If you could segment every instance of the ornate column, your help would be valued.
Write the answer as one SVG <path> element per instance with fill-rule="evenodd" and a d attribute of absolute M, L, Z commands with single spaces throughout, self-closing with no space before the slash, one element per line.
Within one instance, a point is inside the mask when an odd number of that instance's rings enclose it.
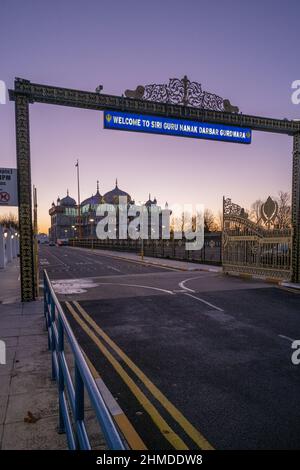
<path fill-rule="evenodd" d="M 293 231 L 292 250 L 292 281 L 296 283 L 300 283 L 300 133 L 294 135 L 293 140 L 293 162 L 292 185 L 292 227 Z"/>
<path fill-rule="evenodd" d="M 18 180 L 19 210 L 20 255 L 21 294 L 22 301 L 31 301 L 35 299 L 34 290 L 33 246 L 32 217 L 31 179 L 30 162 L 30 147 L 29 124 L 29 99 L 24 95 L 16 94 L 15 101 L 16 133 Z"/>

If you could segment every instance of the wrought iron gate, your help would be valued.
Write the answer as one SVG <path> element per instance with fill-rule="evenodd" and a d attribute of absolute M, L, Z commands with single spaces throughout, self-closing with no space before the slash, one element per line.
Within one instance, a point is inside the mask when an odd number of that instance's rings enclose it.
<path fill-rule="evenodd" d="M 292 275 L 291 261 L 292 239 L 291 228 L 278 228 L 278 223 L 276 223 L 278 215 L 278 206 L 276 201 L 274 201 L 269 197 L 265 203 L 259 208 L 260 219 L 256 223 L 250 220 L 244 209 L 238 205 L 231 202 L 229 198 L 223 198 L 223 221 L 222 254 L 223 271 L 226 273 L 232 273 L 249 274 L 260 277 L 264 277 L 276 280 L 290 280 Z"/>

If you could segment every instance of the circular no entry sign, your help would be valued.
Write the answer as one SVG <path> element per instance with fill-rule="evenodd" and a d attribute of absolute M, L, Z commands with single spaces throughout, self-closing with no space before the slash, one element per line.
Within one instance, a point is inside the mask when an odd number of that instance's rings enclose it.
<path fill-rule="evenodd" d="M 0 192 L 0 202 L 8 202 L 10 198 L 10 197 L 9 193 L 5 192 Z"/>

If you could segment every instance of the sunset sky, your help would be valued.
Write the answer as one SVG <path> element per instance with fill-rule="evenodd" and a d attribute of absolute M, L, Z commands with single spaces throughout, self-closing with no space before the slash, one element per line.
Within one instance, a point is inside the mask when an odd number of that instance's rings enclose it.
<path fill-rule="evenodd" d="M 47 1 L 1 0 L 0 21 L 0 80 L 4 80 L 8 88 L 12 88 L 15 76 L 28 79 L 33 82 L 93 91 L 99 84 L 103 84 L 103 93 L 121 95 L 125 89 L 147 84 L 168 82 L 169 78 L 188 76 L 190 80 L 200 82 L 204 90 L 226 97 L 245 114 L 294 119 L 300 119 L 300 106 L 291 103 L 291 83 L 300 78 L 299 55 L 299 33 L 300 1 L 255 0 L 251 2 L 186 0 L 144 1 L 57 0 Z M 279 190 L 291 191 L 292 142 L 289 137 L 253 132 L 251 146 L 173 137 L 104 130 L 102 112 L 38 104 L 30 106 L 32 183 L 37 186 L 39 205 L 39 229 L 46 232 L 50 222 L 48 210 L 53 200 L 65 196 L 68 187 L 71 196 L 77 199 L 75 161 L 79 158 L 81 170 L 81 198 L 86 198 L 96 191 L 96 182 L 99 178 L 101 194 L 113 188 L 117 176 L 120 188 L 130 193 L 136 201 L 146 201 L 149 191 L 161 203 L 202 203 L 216 212 L 221 209 L 223 194 L 247 208 L 256 199 L 278 194 Z M 9 101 L 0 107 L 0 167 L 16 167 L 14 105 Z M 10 210 L 1 208 L 0 215 Z"/>

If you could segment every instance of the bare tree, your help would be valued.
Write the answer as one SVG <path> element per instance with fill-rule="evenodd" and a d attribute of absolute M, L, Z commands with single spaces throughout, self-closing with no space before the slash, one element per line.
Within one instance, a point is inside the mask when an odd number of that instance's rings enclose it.
<path fill-rule="evenodd" d="M 277 200 L 278 206 L 278 213 L 277 218 L 275 223 L 278 228 L 281 229 L 290 228 L 291 226 L 291 215 L 290 194 L 281 190 L 282 191 L 279 191 Z"/>
<path fill-rule="evenodd" d="M 180 214 L 182 215 L 177 216 L 174 214 L 172 215 L 170 223 L 170 233 L 172 233 L 174 237 L 174 233 L 177 232 L 183 232 L 185 222 L 184 213 Z"/>
<path fill-rule="evenodd" d="M 218 211 L 218 214 L 216 218 L 216 226 L 218 231 L 222 231 L 223 229 L 223 213 L 222 211 Z"/>
<path fill-rule="evenodd" d="M 170 233 L 172 239 L 174 237 L 174 233 L 176 229 L 176 219 L 173 214 L 170 219 Z"/>
<path fill-rule="evenodd" d="M 202 213 L 198 212 L 192 216 L 191 221 L 191 228 L 193 232 L 197 231 L 198 228 L 199 230 L 199 224 L 201 221 L 201 214 Z M 197 225 L 198 223 L 198 227 Z"/>
<path fill-rule="evenodd" d="M 2 225 L 8 228 L 8 227 L 12 227 L 16 229 L 18 228 L 18 220 L 17 216 L 12 213 L 8 213 L 1 216 L 0 217 L 0 225 Z"/>
<path fill-rule="evenodd" d="M 210 209 L 208 209 L 208 208 L 204 210 L 204 231 L 207 232 L 212 232 L 217 230 L 217 226 L 214 214 L 213 213 Z"/>
<path fill-rule="evenodd" d="M 180 222 L 179 220 L 180 228 L 181 232 L 184 232 L 185 228 L 186 221 L 185 214 L 183 211 L 180 217 Z"/>
<path fill-rule="evenodd" d="M 260 209 L 263 202 L 261 199 L 257 199 L 256 201 L 252 203 L 250 210 L 250 219 L 255 223 L 259 223 L 261 218 Z"/>

